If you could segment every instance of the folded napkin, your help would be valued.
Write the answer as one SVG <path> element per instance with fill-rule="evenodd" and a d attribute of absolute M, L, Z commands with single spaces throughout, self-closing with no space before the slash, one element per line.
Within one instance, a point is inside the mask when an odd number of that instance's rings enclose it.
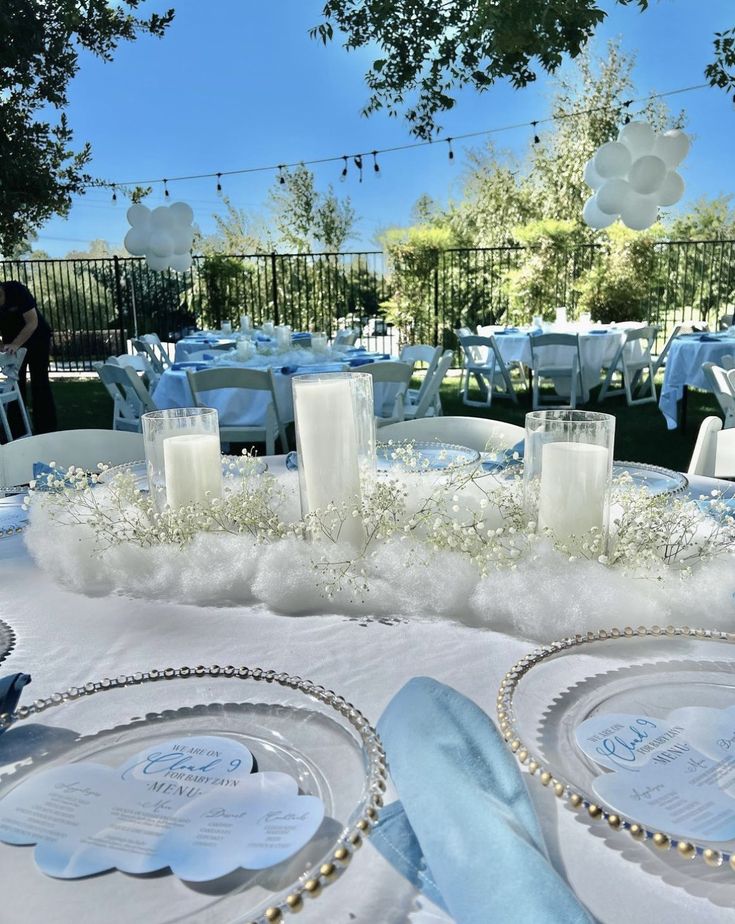
<path fill-rule="evenodd" d="M 281 367 L 281 371 L 283 375 L 320 373 L 325 373 L 338 372 L 343 370 L 344 363 L 330 363 L 316 364 L 308 365 L 289 365 Z"/>
<path fill-rule="evenodd" d="M 591 330 L 587 332 L 587 333 L 591 335 L 607 335 L 609 332 L 606 330 Z"/>
<path fill-rule="evenodd" d="M 202 370 L 207 368 L 207 364 L 202 362 L 192 361 L 183 361 L 179 362 L 174 362 L 171 367 L 173 371 L 179 371 L 188 369 L 197 370 Z"/>
<path fill-rule="evenodd" d="M 356 356 L 348 358 L 349 366 L 353 368 L 361 366 L 367 364 L 374 363 L 377 358 L 370 356 Z"/>
<path fill-rule="evenodd" d="M 31 676 L 23 673 L 16 673 L 0 679 L 0 714 L 13 713 L 16 708 L 24 687 L 31 682 Z"/>
<path fill-rule="evenodd" d="M 349 354 L 357 353 L 366 351 L 366 346 L 361 346 L 359 347 L 351 347 L 344 351 Z"/>
<path fill-rule="evenodd" d="M 307 332 L 297 332 L 291 334 L 292 340 L 302 340 L 311 339 L 311 333 Z"/>
<path fill-rule="evenodd" d="M 516 762 L 485 712 L 454 690 L 430 678 L 418 677 L 408 682 L 389 703 L 378 724 L 393 782 L 402 800 L 385 808 L 372 838 L 374 846 L 419 889 L 449 912 L 458 924 L 521 921 L 567 924 L 591 924 L 591 919 L 549 862 L 538 823 Z"/>

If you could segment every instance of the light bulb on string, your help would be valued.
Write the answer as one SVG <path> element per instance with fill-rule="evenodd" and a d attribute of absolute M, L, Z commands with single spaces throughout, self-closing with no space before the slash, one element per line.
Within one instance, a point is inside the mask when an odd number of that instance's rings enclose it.
<path fill-rule="evenodd" d="M 112 201 L 115 202 L 117 201 L 117 197 L 116 186 L 117 185 L 113 184 L 112 189 Z"/>
<path fill-rule="evenodd" d="M 167 179 L 163 178 L 164 190 L 164 197 L 169 199 L 170 195 L 167 185 Z"/>
<path fill-rule="evenodd" d="M 538 134 L 536 131 L 536 127 L 537 129 L 538 122 L 534 120 L 531 124 L 533 126 L 534 130 L 534 135 L 533 142 L 534 144 L 538 144 L 540 143 L 540 139 Z"/>
<path fill-rule="evenodd" d="M 284 169 L 285 165 L 279 165 L 278 167 L 279 185 L 285 185 L 286 181 L 284 173 Z"/>
<path fill-rule="evenodd" d="M 373 168 L 376 178 L 380 178 L 380 167 L 377 161 L 377 150 L 372 151 L 373 163 Z"/>
<path fill-rule="evenodd" d="M 344 166 L 341 172 L 341 180 L 343 181 L 347 179 L 348 173 L 348 157 L 345 155 L 343 155 Z"/>
<path fill-rule="evenodd" d="M 358 168 L 359 174 L 359 182 L 362 183 L 363 177 L 363 165 L 362 156 L 358 154 L 353 158 L 355 166 Z"/>
<path fill-rule="evenodd" d="M 448 159 L 453 161 L 454 157 L 454 152 L 452 146 L 452 138 L 448 137 L 446 140 L 448 145 Z"/>
<path fill-rule="evenodd" d="M 217 173 L 216 175 L 217 179 L 216 190 L 218 194 L 222 194 L 222 188 L 221 179 L 222 175 L 221 173 Z"/>
<path fill-rule="evenodd" d="M 625 115 L 623 120 L 624 124 L 629 124 L 631 120 L 631 117 L 629 109 L 632 104 L 633 100 L 628 100 L 623 103 L 623 107 L 625 110 Z"/>

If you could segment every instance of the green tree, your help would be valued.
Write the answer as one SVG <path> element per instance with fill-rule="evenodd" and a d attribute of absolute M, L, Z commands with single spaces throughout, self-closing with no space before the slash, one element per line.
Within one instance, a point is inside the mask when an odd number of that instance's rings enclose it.
<path fill-rule="evenodd" d="M 301 165 L 291 170 L 283 168 L 270 193 L 269 202 L 274 222 L 287 249 L 293 249 L 300 254 L 320 249 L 333 252 L 339 252 L 354 232 L 356 216 L 349 197 L 339 200 L 330 184 L 325 193 L 318 191 L 315 184 L 314 175 L 307 167 Z"/>
<path fill-rule="evenodd" d="M 82 192 L 91 179 L 84 170 L 92 154 L 88 143 L 76 151 L 72 149 L 72 133 L 63 111 L 67 101 L 67 86 L 79 69 L 79 51 L 85 50 L 109 61 L 120 41 L 133 41 L 141 32 L 161 36 L 173 17 L 173 10 L 141 18 L 134 15 L 143 0 L 54 0 L 45 4 L 32 0 L 13 0 L 0 5 L 0 132 L 5 150 L 13 154 L 0 158 L 0 252 L 10 254 L 27 236 L 53 214 L 66 214 L 70 208 L 72 195 Z"/>
<path fill-rule="evenodd" d="M 268 253 L 275 249 L 276 242 L 268 224 L 262 217 L 252 215 L 242 208 L 236 206 L 229 197 L 223 196 L 223 203 L 226 209 L 224 214 L 213 213 L 216 230 L 215 235 L 199 236 L 194 245 L 206 254 L 249 254 Z"/>
<path fill-rule="evenodd" d="M 343 33 L 346 50 L 377 47 L 377 56 L 364 77 L 371 94 L 363 113 L 368 114 L 386 108 L 392 116 L 403 111 L 415 136 L 430 139 L 438 129 L 437 116 L 455 106 L 455 92 L 466 85 L 481 92 L 504 78 L 518 89 L 535 80 L 539 72 L 554 73 L 566 56 L 576 58 L 606 16 L 601 0 L 566 0 L 552 3 L 544 0 L 326 0 L 322 13 L 323 21 L 311 30 L 311 35 L 326 43 L 334 38 L 335 28 Z M 735 28 L 715 35 L 714 60 L 704 71 L 709 83 L 731 92 L 735 90 Z M 633 5 L 645 11 L 649 0 L 615 0 L 619 5 Z"/>
<path fill-rule="evenodd" d="M 714 199 L 700 198 L 688 213 L 675 218 L 671 224 L 671 239 L 676 240 L 735 240 L 735 210 L 731 205 L 732 195 L 722 195 Z"/>

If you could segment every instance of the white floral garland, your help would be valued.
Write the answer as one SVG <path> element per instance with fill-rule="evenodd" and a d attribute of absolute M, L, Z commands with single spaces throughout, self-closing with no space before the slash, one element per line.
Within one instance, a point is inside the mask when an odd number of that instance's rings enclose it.
<path fill-rule="evenodd" d="M 560 610 L 575 612 L 580 599 L 597 606 L 586 590 L 590 580 L 615 592 L 601 593 L 611 607 L 637 589 L 637 609 L 647 610 L 651 600 L 658 600 L 655 621 L 693 595 L 693 587 L 709 580 L 725 621 L 735 615 L 731 596 L 735 582 L 715 576 L 731 574 L 735 547 L 735 517 L 716 491 L 704 504 L 685 497 L 656 496 L 635 487 L 628 475 L 616 481 L 609 548 L 603 555 L 601 534 L 594 530 L 571 545 L 556 542 L 549 532 L 538 533 L 524 506 L 521 475 L 502 482 L 478 467 L 460 467 L 442 472 L 421 472 L 422 462 L 409 445 L 395 445 L 392 451 L 401 473 L 378 477 L 354 507 L 332 506 L 300 519 L 296 497 L 272 473 L 256 474 L 256 460 L 246 456 L 231 470 L 224 496 L 207 506 L 158 511 L 131 474 L 121 473 L 107 480 L 105 466 L 91 478 L 79 468 L 49 475 L 30 491 L 31 523 L 25 540 L 36 560 L 60 582 L 87 593 L 121 592 L 200 604 L 241 604 L 261 601 L 286 614 L 330 610 L 355 615 L 451 616 L 473 623 L 507 624 L 532 637 L 551 637 L 566 625 Z M 365 540 L 358 549 L 341 540 L 341 531 L 347 517 L 362 518 Z M 514 605 L 506 598 L 511 587 Z"/>

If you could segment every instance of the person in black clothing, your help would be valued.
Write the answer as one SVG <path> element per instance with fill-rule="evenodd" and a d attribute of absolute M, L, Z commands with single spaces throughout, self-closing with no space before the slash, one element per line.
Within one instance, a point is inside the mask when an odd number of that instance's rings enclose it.
<path fill-rule="evenodd" d="M 31 382 L 32 414 L 35 433 L 53 432 L 57 426 L 55 405 L 49 381 L 49 366 L 51 335 L 51 328 L 38 308 L 34 297 L 27 287 L 16 281 L 0 282 L 0 335 L 2 339 L 4 352 L 14 354 L 22 347 L 26 348 L 26 356 L 19 373 L 19 386 L 25 402 L 26 396 L 26 374 L 30 370 Z"/>

